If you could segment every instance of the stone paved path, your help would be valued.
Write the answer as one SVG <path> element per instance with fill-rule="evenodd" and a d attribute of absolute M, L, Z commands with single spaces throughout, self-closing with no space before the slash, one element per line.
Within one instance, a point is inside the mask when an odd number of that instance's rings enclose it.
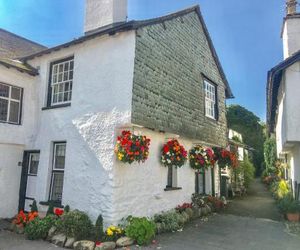
<path fill-rule="evenodd" d="M 186 226 L 182 232 L 164 234 L 157 237 L 157 243 L 150 246 L 141 248 L 133 247 L 130 249 L 142 249 L 146 250 L 155 249 L 178 250 L 276 250 L 300 250 L 300 237 L 292 235 L 286 232 L 285 224 L 275 206 L 273 199 L 260 182 L 256 180 L 248 191 L 248 196 L 236 199 L 230 204 L 227 210 L 223 214 L 210 216 L 207 221 L 197 220 Z M 0 250 L 55 250 L 60 249 L 46 242 L 25 240 L 23 236 L 13 234 L 6 231 L 0 231 Z"/>
<path fill-rule="evenodd" d="M 287 233 L 285 224 L 275 205 L 274 201 L 270 194 L 257 178 L 252 184 L 248 192 L 247 196 L 237 198 L 231 203 L 223 214 L 211 216 L 208 222 L 204 222 L 200 220 L 191 223 L 181 232 L 166 234 L 158 236 L 157 239 L 158 244 L 143 249 L 152 249 L 181 250 L 273 250 L 300 250 L 300 237 L 293 235 Z"/>

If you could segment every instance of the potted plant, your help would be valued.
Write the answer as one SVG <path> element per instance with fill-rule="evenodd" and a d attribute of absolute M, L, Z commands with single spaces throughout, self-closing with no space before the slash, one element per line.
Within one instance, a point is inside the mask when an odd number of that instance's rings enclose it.
<path fill-rule="evenodd" d="M 300 205 L 298 201 L 294 200 L 292 200 L 288 205 L 287 203 L 286 213 L 287 219 L 292 222 L 298 222 L 300 218 Z"/>

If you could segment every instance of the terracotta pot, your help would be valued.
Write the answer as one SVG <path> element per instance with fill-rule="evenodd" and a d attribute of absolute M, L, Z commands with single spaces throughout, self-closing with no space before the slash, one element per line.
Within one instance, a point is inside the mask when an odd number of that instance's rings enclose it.
<path fill-rule="evenodd" d="M 298 213 L 287 213 L 287 217 L 288 221 L 293 222 L 298 222 L 300 218 L 300 214 Z"/>

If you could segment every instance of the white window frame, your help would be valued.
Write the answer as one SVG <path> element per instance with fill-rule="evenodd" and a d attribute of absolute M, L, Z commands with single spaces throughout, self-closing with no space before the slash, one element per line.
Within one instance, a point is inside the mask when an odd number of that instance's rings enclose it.
<path fill-rule="evenodd" d="M 37 169 L 37 173 L 35 174 L 33 174 L 29 171 L 31 170 L 32 156 L 34 155 L 38 155 L 38 160 L 40 157 L 40 153 L 30 153 L 29 156 L 29 160 L 28 171 L 28 175 L 31 176 L 37 176 L 38 172 L 38 167 Z M 39 167 L 39 164 L 38 165 Z"/>
<path fill-rule="evenodd" d="M 216 86 L 208 81 L 204 79 L 205 102 L 205 113 L 206 117 L 216 120 L 216 103 L 217 105 L 216 98 Z"/>
<path fill-rule="evenodd" d="M 0 99 L 6 100 L 8 101 L 8 105 L 7 116 L 6 121 L 2 120 L 0 120 L 0 122 L 5 123 L 15 124 L 20 125 L 21 123 L 21 117 L 22 101 L 23 89 L 19 87 L 7 84 L 0 82 L 0 85 L 4 85 L 8 87 L 9 87 L 9 97 L 6 97 L 0 96 Z M 11 101 L 16 102 L 19 104 L 18 116 L 18 120 L 17 122 L 13 122 L 8 119 L 10 119 L 10 115 Z M 12 89 L 12 88 L 19 89 L 20 91 L 20 99 L 18 100 L 11 97 Z"/>
<path fill-rule="evenodd" d="M 54 174 L 57 173 L 63 173 L 64 176 L 65 169 L 65 165 L 63 169 L 59 168 L 55 168 L 56 151 L 56 147 L 59 146 L 64 145 L 65 147 L 65 159 L 66 157 L 66 147 L 67 143 L 65 142 L 54 142 L 53 145 L 53 153 L 52 155 L 53 159 L 52 164 L 51 179 L 50 192 L 49 196 L 49 200 L 51 200 L 52 196 L 54 181 Z M 63 190 L 62 188 L 62 192 L 63 194 Z"/>
<path fill-rule="evenodd" d="M 50 106 L 54 106 L 71 103 L 72 97 L 73 84 L 74 74 L 74 59 L 73 57 L 71 58 L 66 58 L 66 59 L 51 63 L 50 87 L 51 95 Z M 61 64 L 63 68 L 62 75 L 62 79 L 63 80 L 59 81 L 59 68 Z M 63 91 L 55 93 L 55 87 L 57 86 L 58 90 L 61 85 L 63 86 Z M 63 100 L 62 101 L 58 101 L 59 93 L 63 94 L 62 95 Z M 68 93 L 68 100 L 64 102 L 64 97 L 65 93 Z M 69 66 L 67 71 L 65 71 L 65 65 L 67 62 Z M 66 84 L 69 84 L 69 89 L 67 92 L 65 89 Z M 64 80 L 64 75 L 66 72 L 68 76 L 67 80 Z M 55 94 L 57 95 L 57 99 L 54 103 L 54 99 Z M 70 66 L 72 62 L 73 63 L 73 67 L 70 71 Z M 55 72 L 54 68 L 58 68 L 56 74 L 53 72 Z M 72 70 L 72 76 L 70 79 L 70 73 Z M 55 75 L 56 77 L 56 81 L 54 81 L 54 80 Z"/>

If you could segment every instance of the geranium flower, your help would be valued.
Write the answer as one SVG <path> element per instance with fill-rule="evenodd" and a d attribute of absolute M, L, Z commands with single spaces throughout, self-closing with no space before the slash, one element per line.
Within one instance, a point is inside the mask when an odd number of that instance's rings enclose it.
<path fill-rule="evenodd" d="M 56 208 L 54 211 L 55 215 L 60 216 L 64 213 L 64 210 L 62 209 Z"/>

